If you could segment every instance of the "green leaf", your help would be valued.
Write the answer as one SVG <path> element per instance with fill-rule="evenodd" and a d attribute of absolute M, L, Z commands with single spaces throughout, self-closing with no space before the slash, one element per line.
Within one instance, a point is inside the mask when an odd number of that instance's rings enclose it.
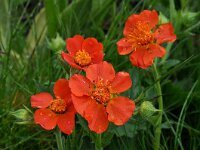
<path fill-rule="evenodd" d="M 175 66 L 180 63 L 180 60 L 174 59 L 168 59 L 170 60 L 166 60 L 162 65 L 163 65 L 163 70 L 166 70 L 170 68 Z"/>
<path fill-rule="evenodd" d="M 78 122 L 83 128 L 86 132 L 90 132 L 90 128 L 89 130 L 87 121 L 78 114 L 77 113 L 78 121 Z"/>
<path fill-rule="evenodd" d="M 9 9 L 9 5 L 8 0 L 1 0 L 0 3 L 0 47 L 5 50 L 8 48 L 11 34 L 10 31 L 10 20 Z"/>
<path fill-rule="evenodd" d="M 169 7 L 170 11 L 170 21 L 173 22 L 175 21 L 177 14 L 177 10 L 176 12 L 174 0 L 170 0 L 169 2 L 170 6 L 169 5 L 170 9 Z"/>
<path fill-rule="evenodd" d="M 54 0 L 44 0 L 45 11 L 47 23 L 48 29 L 48 33 L 51 38 L 55 37 L 58 26 L 58 10 L 57 5 L 56 5 Z"/>
<path fill-rule="evenodd" d="M 178 144 L 178 139 L 181 135 L 183 128 L 183 126 L 186 115 L 187 110 L 191 101 L 192 93 L 193 93 L 198 82 L 198 80 L 196 80 L 196 81 L 193 85 L 188 94 L 186 98 L 180 113 L 178 121 L 176 128 L 175 143 L 175 147 L 179 147 L 177 146 Z"/>
<path fill-rule="evenodd" d="M 161 128 L 164 129 L 170 129 L 172 127 L 170 126 L 174 124 L 174 121 L 168 121 L 170 122 L 166 121 L 162 123 Z"/>
<path fill-rule="evenodd" d="M 109 129 L 109 131 L 115 133 L 118 137 L 125 136 L 129 137 L 131 138 L 135 136 L 139 130 L 146 130 L 146 121 L 141 118 L 141 117 L 137 115 L 138 116 L 132 116 L 132 118 L 130 118 L 128 122 L 122 126 L 118 126 L 112 125 Z"/>
<path fill-rule="evenodd" d="M 114 135 L 114 133 L 106 132 L 105 131 L 102 135 L 102 143 L 101 143 L 103 148 L 104 147 L 105 147 L 110 144 L 112 139 Z"/>
<path fill-rule="evenodd" d="M 36 16 L 29 32 L 26 40 L 26 46 L 24 51 L 26 52 L 25 55 L 25 56 L 30 55 L 37 45 L 41 44 L 43 41 L 45 37 L 47 31 L 46 20 L 45 14 L 45 10 L 44 8 L 40 10 L 40 11 Z"/>
<path fill-rule="evenodd" d="M 90 137 L 97 147 L 104 147 L 108 145 L 108 143 L 109 145 L 113 137 L 114 133 L 112 132 L 107 131 L 101 134 L 97 134 L 93 132 L 90 132 L 92 131 L 88 128 L 88 124 L 86 120 L 79 115 L 77 115 L 78 119 L 78 123 L 82 126 L 87 136 L 88 135 Z M 100 137 L 100 142 L 99 140 Z"/>
<path fill-rule="evenodd" d="M 58 6 L 59 10 L 59 12 L 61 12 L 66 8 L 67 4 L 67 0 L 55 0 L 55 4 Z"/>
<path fill-rule="evenodd" d="M 95 144 L 95 147 L 99 149 L 106 147 L 109 143 L 110 144 L 111 141 L 114 135 L 114 133 L 110 132 L 106 132 L 108 131 L 105 132 L 101 134 L 92 133 L 91 132 L 90 137 Z"/>

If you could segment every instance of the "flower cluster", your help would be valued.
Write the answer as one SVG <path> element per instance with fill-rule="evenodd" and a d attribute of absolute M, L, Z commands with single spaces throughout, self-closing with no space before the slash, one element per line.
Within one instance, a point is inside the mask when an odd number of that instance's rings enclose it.
<path fill-rule="evenodd" d="M 111 63 L 102 60 L 104 56 L 103 49 L 103 45 L 94 38 L 88 38 L 84 39 L 81 35 L 75 35 L 75 36 L 66 40 L 66 48 L 68 53 L 63 51 L 61 54 L 62 59 L 67 62 L 70 66 L 85 72 L 86 76 L 75 74 L 68 80 L 64 79 L 60 79 L 56 81 L 53 89 L 54 97 L 49 93 L 44 92 L 31 96 L 31 107 L 40 108 L 35 111 L 34 116 L 35 123 L 41 125 L 44 129 L 49 130 L 54 129 L 57 124 L 62 133 L 71 134 L 75 125 L 75 114 L 78 113 L 88 122 L 88 126 L 92 132 L 93 131 L 99 134 L 105 132 L 109 125 L 109 121 L 119 126 L 125 124 L 130 119 L 133 114 L 135 109 L 135 105 L 134 101 L 124 96 L 120 96 L 120 93 L 127 91 L 132 85 L 132 81 L 128 72 L 122 72 L 124 71 L 116 73 Z M 125 24 L 124 31 L 124 37 L 117 42 L 118 52 L 121 55 L 125 55 L 130 54 L 130 60 L 133 66 L 139 67 L 144 69 L 152 65 L 155 57 L 163 57 L 165 54 L 165 49 L 160 44 L 167 42 L 172 42 L 176 40 L 176 36 L 173 32 L 173 26 L 169 23 L 158 26 L 158 15 L 156 11 L 145 10 L 138 15 L 134 14 L 129 17 L 128 18 Z"/>

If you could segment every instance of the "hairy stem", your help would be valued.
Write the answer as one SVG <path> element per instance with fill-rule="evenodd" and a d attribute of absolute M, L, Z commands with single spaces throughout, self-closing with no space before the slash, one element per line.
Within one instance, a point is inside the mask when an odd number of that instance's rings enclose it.
<path fill-rule="evenodd" d="M 163 104 L 162 92 L 161 88 L 160 81 L 158 81 L 160 77 L 159 72 L 158 74 L 157 68 L 155 64 L 153 64 L 153 73 L 154 79 L 156 82 L 155 87 L 158 97 L 159 95 L 158 99 L 159 109 L 160 110 L 158 120 L 156 125 L 155 132 L 154 137 L 155 135 L 154 144 L 154 150 L 159 150 L 160 146 L 161 129 L 162 120 Z"/>
<path fill-rule="evenodd" d="M 97 139 L 95 145 L 95 150 L 103 150 L 103 148 L 101 146 L 102 143 L 101 138 L 101 134 L 97 134 Z"/>

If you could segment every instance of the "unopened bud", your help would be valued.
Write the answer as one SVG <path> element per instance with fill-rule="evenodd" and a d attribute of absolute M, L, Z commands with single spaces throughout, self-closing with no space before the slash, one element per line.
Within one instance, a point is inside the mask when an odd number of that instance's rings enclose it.
<path fill-rule="evenodd" d="M 9 113 L 16 118 L 16 123 L 19 124 L 30 124 L 31 122 L 31 118 L 32 118 L 30 114 L 30 112 L 29 112 L 25 109 L 21 109 L 17 110 Z"/>
<path fill-rule="evenodd" d="M 64 49 L 66 44 L 64 40 L 61 38 L 59 34 L 57 34 L 56 38 L 52 39 L 50 43 L 49 41 L 49 48 L 53 50 L 55 53 L 59 53 L 60 55 L 60 52 Z"/>
<path fill-rule="evenodd" d="M 153 114 L 159 111 L 159 110 L 155 108 L 151 102 L 149 101 L 145 101 L 141 104 L 140 108 L 139 113 L 140 111 L 141 116 L 146 119 L 147 119 L 152 116 L 155 115 Z"/>

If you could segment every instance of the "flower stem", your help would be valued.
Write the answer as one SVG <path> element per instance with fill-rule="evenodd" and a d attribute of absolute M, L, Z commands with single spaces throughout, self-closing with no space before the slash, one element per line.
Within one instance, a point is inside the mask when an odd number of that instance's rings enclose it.
<path fill-rule="evenodd" d="M 55 132 L 57 145 L 58 149 L 59 150 L 64 150 L 63 145 L 62 136 L 61 135 L 61 131 L 57 128 Z"/>
<path fill-rule="evenodd" d="M 158 119 L 156 126 L 155 133 L 154 137 L 155 135 L 154 144 L 154 150 L 159 150 L 160 146 L 160 142 L 161 130 L 162 119 L 163 105 L 162 91 L 161 88 L 160 81 L 158 81 L 160 77 L 159 72 L 158 74 L 157 68 L 155 64 L 154 62 L 153 67 L 153 73 L 154 79 L 156 82 L 155 87 L 158 97 L 159 111 L 160 109 Z"/>
<path fill-rule="evenodd" d="M 101 138 L 101 134 L 97 134 L 97 139 L 95 145 L 95 150 L 103 150 L 103 148 L 101 146 L 102 143 Z"/>

